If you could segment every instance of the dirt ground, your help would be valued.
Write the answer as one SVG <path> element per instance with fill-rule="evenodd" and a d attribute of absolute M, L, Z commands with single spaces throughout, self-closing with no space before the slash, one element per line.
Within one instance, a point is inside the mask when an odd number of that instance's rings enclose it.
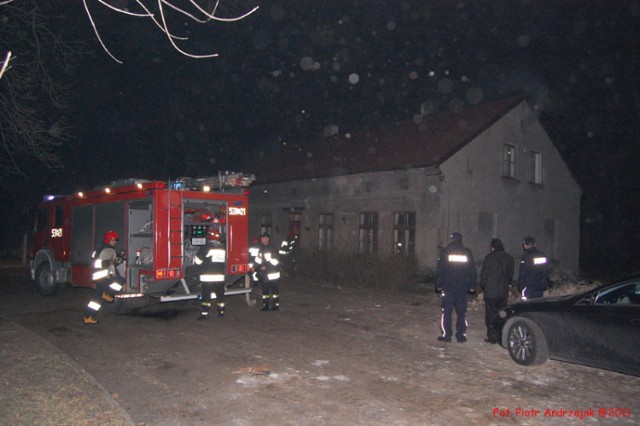
<path fill-rule="evenodd" d="M 484 342 L 483 304 L 471 300 L 468 315 L 468 343 L 439 343 L 439 300 L 434 294 L 386 295 L 359 291 L 333 284 L 282 282 L 282 311 L 260 313 L 258 306 L 248 307 L 242 295 L 227 298 L 227 315 L 223 320 L 195 321 L 198 311 L 196 302 L 157 306 L 131 316 L 116 316 L 104 309 L 98 326 L 83 326 L 80 311 L 90 296 L 91 290 L 65 287 L 53 298 L 41 298 L 28 280 L 0 280 L 0 311 L 3 323 L 15 323 L 12 345 L 2 347 L 2 394 L 10 393 L 14 398 L 0 397 L 0 410 L 27 404 L 29 391 L 55 395 L 48 412 L 57 417 L 66 395 L 75 405 L 88 407 L 74 421 L 41 424 L 58 424 L 221 425 L 349 425 L 570 424 L 583 421 L 592 424 L 640 424 L 640 378 L 556 361 L 528 368 L 513 363 L 505 349 Z M 52 378 L 65 384 L 54 391 L 44 384 L 18 378 L 20 372 L 41 375 L 67 362 L 82 373 L 76 377 Z M 44 340 L 25 363 L 11 357 L 20 342 L 14 334 L 19 329 Z M 30 424 L 15 417 L 0 418 L 2 424 Z M 44 361 L 37 354 L 58 353 Z"/>

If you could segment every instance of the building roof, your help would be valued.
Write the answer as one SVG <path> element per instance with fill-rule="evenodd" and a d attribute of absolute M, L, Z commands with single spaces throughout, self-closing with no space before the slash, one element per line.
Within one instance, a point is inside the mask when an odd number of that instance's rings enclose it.
<path fill-rule="evenodd" d="M 376 129 L 366 129 L 312 141 L 292 147 L 285 147 L 279 152 L 264 156 L 250 166 L 251 172 L 256 174 L 256 184 L 282 182 L 343 175 L 435 166 L 438 166 L 523 101 L 523 97 L 511 97 L 479 105 L 469 106 L 459 112 L 447 112 L 424 117 L 419 124 L 413 121 L 390 124 Z"/>

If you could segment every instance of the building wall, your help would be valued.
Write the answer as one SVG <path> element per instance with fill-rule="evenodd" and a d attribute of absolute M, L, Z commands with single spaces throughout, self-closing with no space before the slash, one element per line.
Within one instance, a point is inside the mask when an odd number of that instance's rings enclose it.
<path fill-rule="evenodd" d="M 499 237 L 516 260 L 520 259 L 522 238 L 530 234 L 537 239 L 538 247 L 562 267 L 577 272 L 578 266 L 580 201 L 581 191 L 560 155 L 528 105 L 523 102 L 500 119 L 436 168 L 421 168 L 384 172 L 360 174 L 273 184 L 260 184 L 258 175 L 250 199 L 250 229 L 253 235 L 260 233 L 260 218 L 262 214 L 271 214 L 272 222 L 271 232 L 273 241 L 278 244 L 288 235 L 290 211 L 300 212 L 301 222 L 301 246 L 309 248 L 318 248 L 318 218 L 320 214 L 334 214 L 332 250 L 353 252 L 358 250 L 359 232 L 359 213 L 364 212 L 378 212 L 378 253 L 384 254 L 393 252 L 394 212 L 416 212 L 415 255 L 421 267 L 435 268 L 440 248 L 446 244 L 448 234 L 453 231 L 462 232 L 465 245 L 472 249 L 479 267 L 488 250 L 490 238 Z M 514 178 L 503 178 L 503 147 L 507 143 L 516 148 L 516 168 Z M 542 160 L 542 184 L 532 184 L 528 157 L 532 151 L 539 152 Z"/>
<path fill-rule="evenodd" d="M 523 237 L 530 235 L 536 238 L 538 247 L 562 267 L 572 271 L 578 271 L 580 201 L 581 191 L 557 150 L 527 104 L 523 102 L 440 166 L 443 174 L 440 220 L 441 228 L 462 233 L 466 245 L 472 249 L 478 264 L 487 253 L 490 238 L 499 237 L 504 241 L 506 250 L 518 260 L 522 252 L 521 244 Z M 506 143 L 516 147 L 516 162 L 515 179 L 503 177 L 503 148 Z M 542 164 L 542 184 L 531 184 L 530 156 L 532 151 L 541 153 Z"/>
<path fill-rule="evenodd" d="M 388 254 L 393 252 L 394 212 L 416 212 L 416 229 L 415 254 L 421 266 L 434 266 L 437 256 L 436 247 L 433 243 L 437 237 L 437 231 L 434 227 L 440 209 L 438 193 L 441 189 L 438 169 L 419 168 L 397 171 L 361 174 L 265 185 L 256 184 L 252 188 L 250 199 L 250 229 L 253 234 L 260 233 L 260 219 L 262 214 L 272 214 L 272 238 L 277 245 L 288 235 L 290 211 L 301 212 L 301 246 L 309 248 L 318 248 L 318 218 L 320 214 L 334 214 L 333 250 L 355 252 L 359 251 L 359 215 L 363 212 L 378 212 L 378 254 Z"/>

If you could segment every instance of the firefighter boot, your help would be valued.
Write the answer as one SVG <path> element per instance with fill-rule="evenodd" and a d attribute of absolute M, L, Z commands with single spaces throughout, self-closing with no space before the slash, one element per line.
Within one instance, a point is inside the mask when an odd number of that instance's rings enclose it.
<path fill-rule="evenodd" d="M 224 303 L 217 305 L 217 317 L 219 318 L 223 318 L 224 316 L 225 311 L 225 307 Z"/>
<path fill-rule="evenodd" d="M 92 316 L 86 316 L 86 314 L 83 318 L 83 323 L 86 325 L 94 325 L 99 323 L 99 321 Z"/>
<path fill-rule="evenodd" d="M 279 299 L 279 295 L 274 295 L 273 298 L 273 305 L 271 309 L 273 311 L 279 311 L 279 305 L 280 307 Z"/>
<path fill-rule="evenodd" d="M 260 310 L 261 311 L 269 311 L 269 298 L 267 297 L 263 297 L 262 302 L 262 306 Z"/>
<path fill-rule="evenodd" d="M 201 307 L 200 305 L 201 311 L 200 316 L 196 319 L 201 320 L 206 320 L 209 318 L 209 314 L 210 302 L 201 302 Z"/>
<path fill-rule="evenodd" d="M 113 303 L 114 301 L 114 297 L 106 292 L 103 292 L 101 296 L 101 298 L 107 302 L 108 303 Z"/>

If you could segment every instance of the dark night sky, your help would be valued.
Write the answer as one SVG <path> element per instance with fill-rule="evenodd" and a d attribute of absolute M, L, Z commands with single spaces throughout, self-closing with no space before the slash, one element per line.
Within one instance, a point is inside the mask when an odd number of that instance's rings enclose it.
<path fill-rule="evenodd" d="M 404 121 L 429 112 L 456 108 L 522 93 L 540 110 L 542 121 L 583 188 L 583 260 L 595 261 L 602 253 L 584 250 L 613 232 L 606 250 L 614 250 L 636 236 L 640 225 L 623 212 L 639 206 L 640 86 L 639 77 L 640 1 L 401 1 L 268 0 L 258 2 L 221 0 L 228 14 L 259 4 L 260 10 L 241 22 L 199 24 L 178 19 L 170 21 L 178 34 L 189 32 L 190 41 L 179 45 L 192 53 L 220 53 L 220 58 L 192 60 L 177 53 L 149 19 L 126 17 L 91 1 L 96 23 L 107 46 L 124 64 L 117 64 L 99 47 L 80 2 L 65 2 L 68 25 L 74 26 L 75 37 L 84 39 L 95 52 L 83 59 L 70 92 L 75 139 L 64 148 L 65 174 L 49 180 L 54 186 L 71 191 L 77 183 L 89 186 L 122 177 L 170 178 L 211 174 L 220 169 L 241 169 L 245 159 L 284 144 L 293 144 L 321 136 L 326 125 L 337 125 L 341 133 L 390 121 Z M 622 219 L 624 225 L 612 226 Z"/>

